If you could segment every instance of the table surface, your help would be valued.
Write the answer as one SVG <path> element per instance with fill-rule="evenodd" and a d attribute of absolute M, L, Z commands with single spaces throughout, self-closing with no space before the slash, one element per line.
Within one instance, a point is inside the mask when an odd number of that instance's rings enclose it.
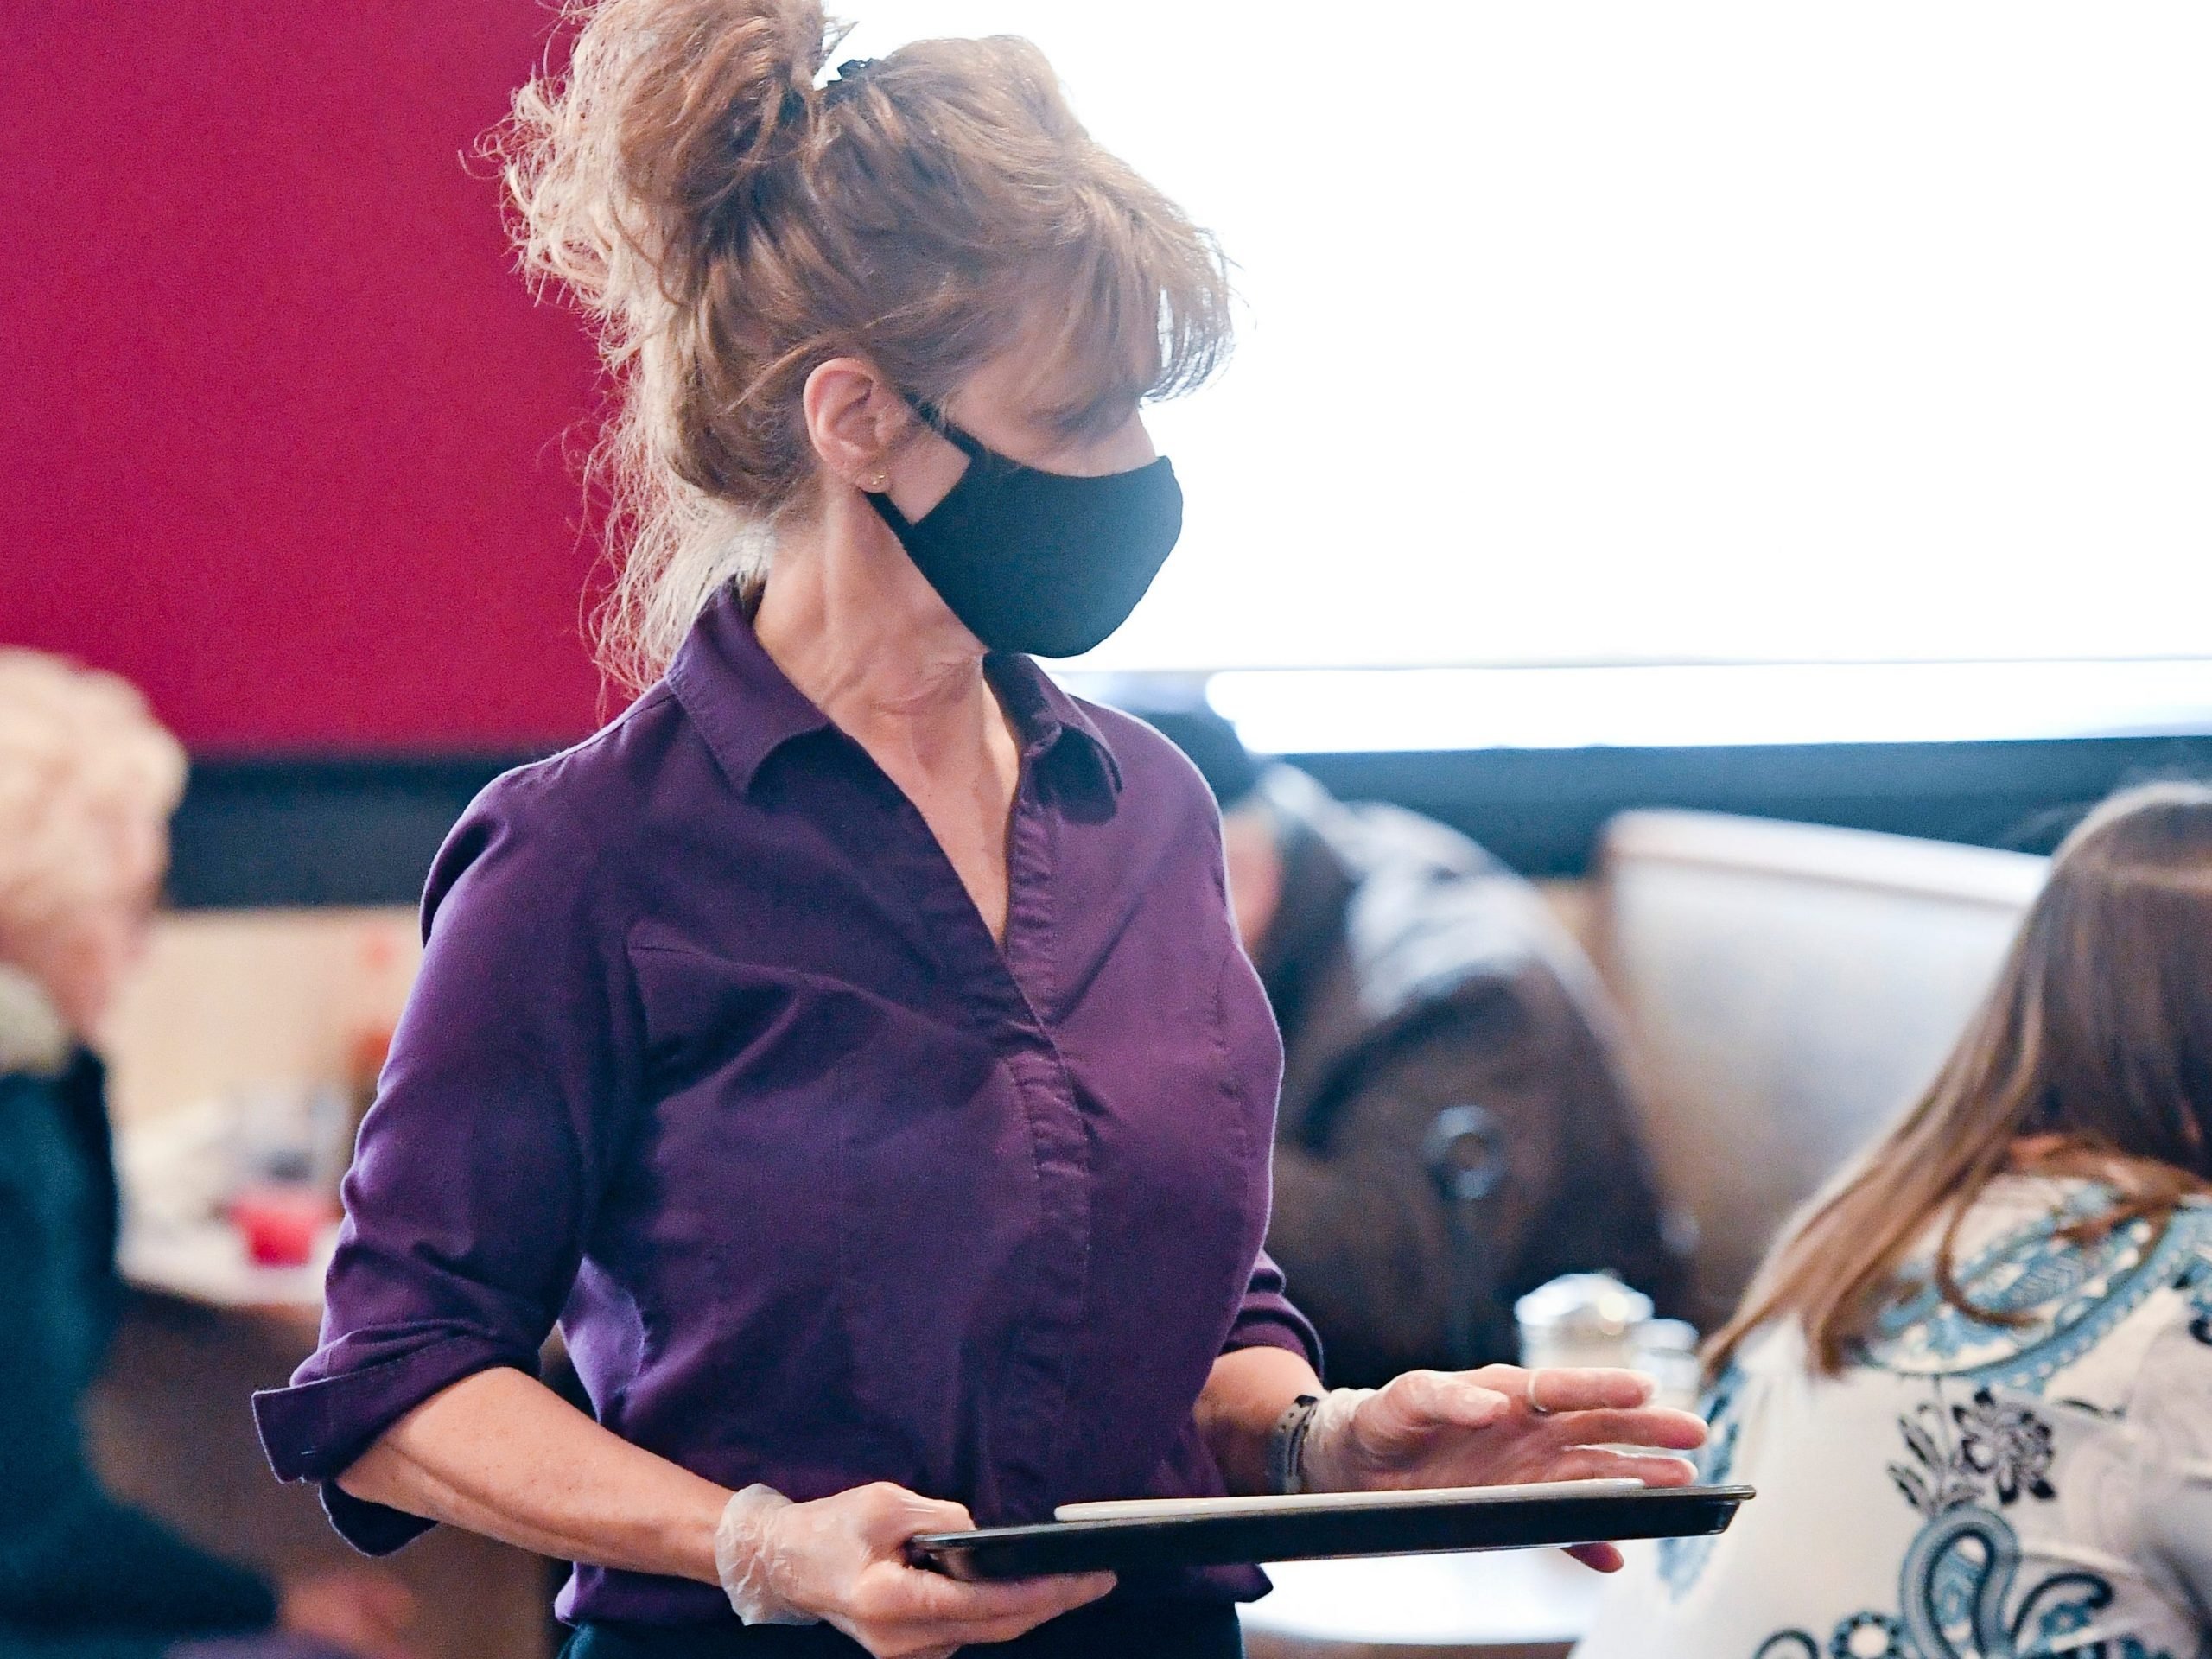
<path fill-rule="evenodd" d="M 148 1224 L 127 1221 L 118 1245 L 118 1268 L 124 1280 L 139 1288 L 219 1307 L 267 1313 L 312 1322 L 321 1312 L 323 1281 L 335 1232 L 326 1237 L 314 1261 L 299 1267 L 264 1267 L 251 1262 L 238 1231 L 226 1224 Z"/>
<path fill-rule="evenodd" d="M 1247 1630 L 1317 1641 L 1446 1646 L 1513 1646 L 1573 1642 L 1585 1633 L 1593 1620 L 1607 1580 L 1555 1550 L 1516 1550 L 1402 1557 L 1383 1557 L 1284 1563 L 1267 1567 L 1275 1592 L 1243 1611 Z"/>
<path fill-rule="evenodd" d="M 232 1114 L 219 1102 L 208 1101 L 117 1132 L 114 1155 L 124 1203 L 117 1265 L 124 1278 L 139 1289 L 219 1308 L 270 1314 L 289 1321 L 314 1323 L 321 1317 L 324 1277 L 337 1233 L 334 1224 L 324 1230 L 309 1262 L 296 1267 L 265 1267 L 251 1261 L 243 1236 L 224 1217 L 226 1197 L 235 1181 Z"/>

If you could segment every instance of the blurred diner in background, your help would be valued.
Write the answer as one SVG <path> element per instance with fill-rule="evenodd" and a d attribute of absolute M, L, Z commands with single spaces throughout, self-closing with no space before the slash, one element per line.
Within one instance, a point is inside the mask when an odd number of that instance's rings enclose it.
<path fill-rule="evenodd" d="M 1298 1284 L 1339 1381 L 1371 1382 L 1411 1367 L 1465 1368 L 1519 1353 L 1514 1304 L 1549 1281 L 1570 1274 L 1610 1274 L 1671 1314 L 1683 1294 L 1680 1264 L 1664 1228 L 1612 1007 L 1586 954 L 1535 891 L 1462 835 L 1384 803 L 1341 804 L 1304 772 L 1251 756 L 1230 724 L 1203 703 L 1151 705 L 1134 692 L 1121 703 L 1173 741 L 1200 770 L 1221 809 L 1230 908 L 1281 1029 L 1286 1052 L 1268 1248 Z"/>
<path fill-rule="evenodd" d="M 605 1659 L 606 1655 L 1236 1653 L 1262 1658 L 1920 1659 L 2212 1652 L 2209 890 L 2212 891 L 2211 314 L 2212 18 L 2191 9 L 1530 7 L 1412 0 L 1385 17 L 1214 0 L 475 0 L 336 10 L 165 3 L 27 14 L 1 78 L 10 344 L 0 550 L 0 1659 Z M 1725 1534 L 1583 1548 L 1360 1557 L 957 1587 L 906 1554 L 930 1528 L 1046 1519 L 1067 1499 L 1342 1493 L 1612 1475 L 1757 1488 Z"/>

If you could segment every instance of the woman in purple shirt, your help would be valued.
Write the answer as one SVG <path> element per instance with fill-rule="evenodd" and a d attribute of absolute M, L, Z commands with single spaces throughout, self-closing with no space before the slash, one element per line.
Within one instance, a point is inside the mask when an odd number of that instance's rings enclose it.
<path fill-rule="evenodd" d="M 495 783 L 454 830 L 429 877 L 424 964 L 357 1153 L 320 1351 L 257 1409 L 277 1471 L 321 1482 L 334 1521 L 362 1548 L 385 1551 L 444 1520 L 580 1563 L 559 1604 L 582 1656 L 929 1654 L 1016 1639 L 1022 1655 L 1236 1653 L 1233 1601 L 1265 1589 L 1252 1568 L 1118 1586 L 1103 1577 L 971 1586 L 906 1567 L 900 1548 L 917 1531 L 1035 1520 L 1077 1499 L 1636 1474 L 1675 1482 L 1686 1465 L 1600 1450 L 1601 1442 L 1693 1447 L 1702 1431 L 1624 1373 L 1413 1373 L 1381 1391 L 1320 1391 L 1315 1341 L 1262 1250 L 1281 1047 L 1227 914 L 1217 819 L 1203 783 L 1148 728 L 1065 696 L 1023 655 L 1085 650 L 1126 617 L 1176 538 L 1181 501 L 1138 407 L 1201 379 L 1226 345 L 1226 284 L 1211 243 L 1075 124 L 1035 49 L 1014 40 L 924 41 L 816 85 L 829 46 L 816 0 L 604 0 L 587 10 L 567 77 L 523 93 L 508 152 L 531 259 L 596 314 L 626 399 L 612 450 L 637 520 L 608 641 L 643 695 L 589 742 Z M 534 1380 L 538 1347 L 557 1319 L 594 1408 L 587 1418 Z"/>

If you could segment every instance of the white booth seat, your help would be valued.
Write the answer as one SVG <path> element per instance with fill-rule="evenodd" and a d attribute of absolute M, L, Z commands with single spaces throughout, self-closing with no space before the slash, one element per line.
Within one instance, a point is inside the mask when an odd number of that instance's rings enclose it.
<path fill-rule="evenodd" d="M 1604 836 L 1597 872 L 1597 953 L 1626 1017 L 1661 1186 L 1671 1210 L 1694 1227 L 1696 1313 L 1707 1328 L 1728 1313 L 1783 1219 L 1926 1087 L 1996 974 L 2012 933 L 2044 880 L 2043 858 L 1892 836 L 1703 813 L 1639 810 L 1614 819 Z"/>

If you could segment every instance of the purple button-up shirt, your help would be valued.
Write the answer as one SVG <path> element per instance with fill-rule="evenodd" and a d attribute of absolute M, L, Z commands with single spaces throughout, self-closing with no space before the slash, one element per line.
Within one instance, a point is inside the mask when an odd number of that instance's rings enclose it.
<path fill-rule="evenodd" d="M 993 657 L 987 666 L 1022 746 L 1001 948 L 912 803 L 772 664 L 727 594 L 704 614 L 664 680 L 594 739 L 496 781 L 458 823 L 432 868 L 423 912 L 428 950 L 350 1173 L 319 1352 L 255 1408 L 277 1473 L 319 1481 L 340 1531 L 369 1550 L 396 1548 L 425 1525 L 328 1485 L 402 1414 L 467 1375 L 497 1365 L 529 1370 L 556 1318 L 601 1423 L 626 1439 L 732 1488 L 762 1481 L 801 1501 L 880 1479 L 967 1503 L 982 1525 L 1038 1521 L 1069 1500 L 1220 1491 L 1192 1408 L 1218 1354 L 1256 1344 L 1317 1353 L 1262 1249 L 1281 1048 L 1262 990 L 1231 932 L 1213 804 L 1188 763 L 1147 727 L 1070 698 L 1025 658 Z M 668 1623 L 731 1617 L 714 1586 L 585 1567 L 562 1596 L 565 1618 Z M 1182 1586 L 1188 1594 L 1256 1594 L 1265 1581 L 1245 1571 Z"/>

